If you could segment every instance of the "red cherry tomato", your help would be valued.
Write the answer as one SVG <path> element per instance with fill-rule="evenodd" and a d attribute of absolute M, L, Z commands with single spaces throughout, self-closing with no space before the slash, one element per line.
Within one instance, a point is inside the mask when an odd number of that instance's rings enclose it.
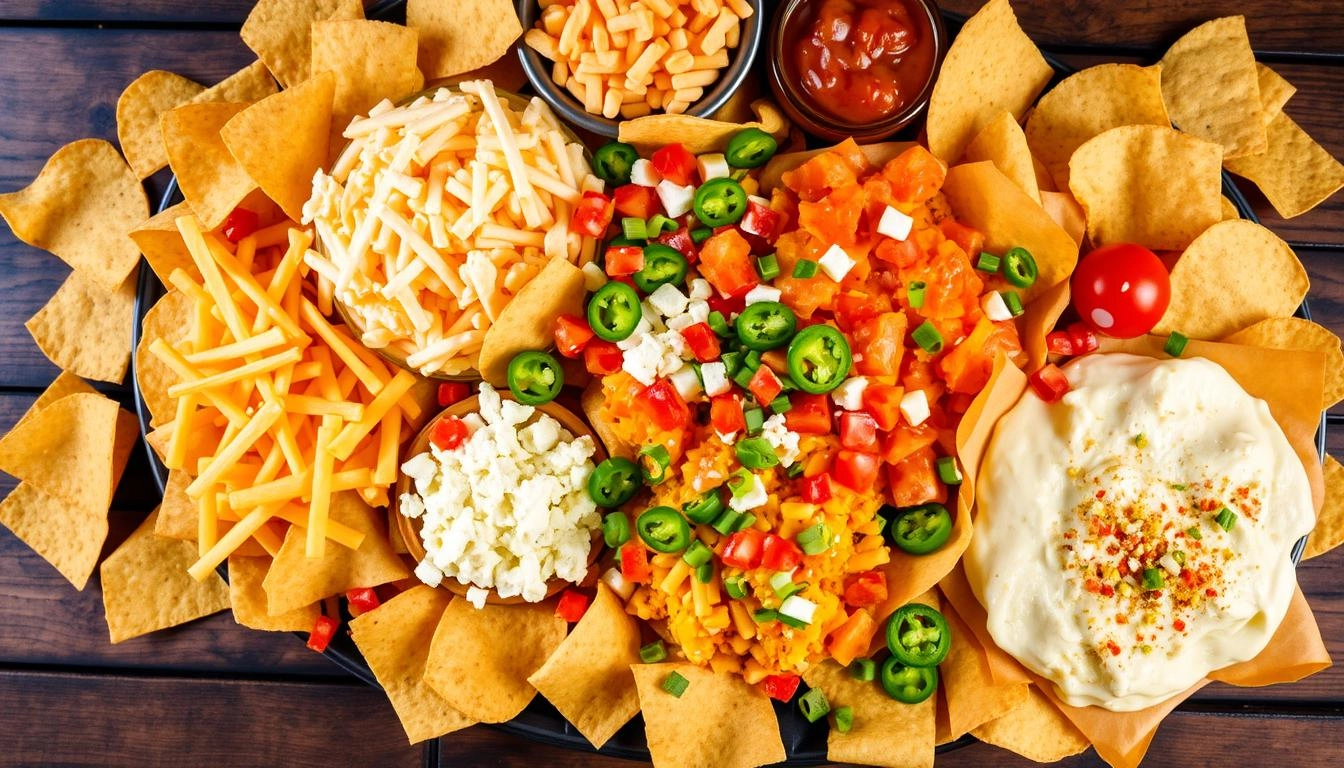
<path fill-rule="evenodd" d="M 1072 300 L 1084 324 L 1096 332 L 1120 338 L 1132 338 L 1148 333 L 1166 312 L 1170 298 L 1170 284 L 1168 272 L 1159 258 L 1151 251 L 1138 244 L 1116 243 L 1094 249 L 1081 260 L 1071 279 Z"/>

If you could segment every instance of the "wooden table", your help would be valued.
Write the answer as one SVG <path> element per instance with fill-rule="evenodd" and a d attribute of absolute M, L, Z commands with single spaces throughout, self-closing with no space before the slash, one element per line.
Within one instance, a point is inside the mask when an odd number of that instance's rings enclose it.
<path fill-rule="evenodd" d="M 409 747 L 386 699 L 306 648 L 294 635 L 261 633 L 238 627 L 227 613 L 115 646 L 109 645 L 96 581 L 80 594 L 8 531 L 0 534 L 0 764 L 136 765 L 526 765 L 623 766 L 628 762 L 531 744 L 483 725 L 422 745 Z M 237 35 L 250 0 L 149 0 L 117 4 L 98 0 L 4 0 L 0 13 L 0 192 L 24 187 L 59 146 L 82 137 L 115 138 L 115 102 L 124 85 L 146 69 L 165 68 L 209 84 L 254 60 Z M 1153 61 L 1171 41 L 1200 20 L 1244 12 L 1259 54 L 1300 88 L 1286 110 L 1336 156 L 1344 156 L 1344 25 L 1338 23 L 1343 4 L 1290 0 L 1263 5 L 1226 0 L 1085 0 L 1014 3 L 1029 34 L 1075 65 L 1108 60 Z M 1344 667 L 1335 667 L 1296 685 L 1257 690 L 1211 684 L 1167 719 L 1151 749 L 1147 765 L 1197 765 L 1238 762 L 1338 765 L 1344 753 Z M 48 300 L 68 271 L 58 259 L 17 242 L 7 228 L 0 227 L 0 430 L 8 429 L 57 373 L 27 335 L 22 323 Z M 1344 194 L 1320 208 L 1291 222 L 1278 219 L 1256 195 L 1257 210 L 1269 226 L 1294 245 L 1312 277 L 1311 306 L 1317 320 L 1344 333 Z M 1333 656 L 1344 659 L 1344 550 L 1304 563 L 1298 574 Z M 157 501 L 142 453 L 138 450 L 116 497 L 109 551 Z M 938 764 L 976 766 L 1027 764 L 997 749 L 978 745 L 942 757 Z M 1344 426 L 1331 431 L 1330 450 L 1344 455 Z M 947 0 L 945 7 L 971 13 L 980 0 Z M 1091 751 L 1067 765 L 1100 765 Z M 155 200 L 167 179 L 161 174 L 149 183 Z M 129 405 L 128 387 L 104 388 Z M 8 493 L 14 480 L 2 477 L 0 495 Z"/>

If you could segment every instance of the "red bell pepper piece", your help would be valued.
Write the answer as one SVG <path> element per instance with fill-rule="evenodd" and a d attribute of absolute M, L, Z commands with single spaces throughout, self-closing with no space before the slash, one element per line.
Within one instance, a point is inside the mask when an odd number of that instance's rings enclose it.
<path fill-rule="evenodd" d="M 357 615 L 371 611 L 379 607 L 381 602 L 375 590 L 371 587 L 348 589 L 346 596 L 351 612 Z"/>
<path fill-rule="evenodd" d="M 632 583 L 648 583 L 651 579 L 651 569 L 649 565 L 647 550 L 638 542 L 630 541 L 621 548 L 620 553 L 621 574 L 626 581 Z"/>
<path fill-rule="evenodd" d="M 615 343 L 599 339 L 593 339 L 585 347 L 583 353 L 585 367 L 589 373 L 598 376 L 603 376 L 615 373 L 621 369 L 623 361 L 623 353 Z"/>
<path fill-rule="evenodd" d="M 764 538 L 761 567 L 774 571 L 786 571 L 797 567 L 801 562 L 803 555 L 801 548 L 791 540 L 774 534 L 766 534 Z"/>
<path fill-rule="evenodd" d="M 721 435 L 728 435 L 745 429 L 745 417 L 742 402 L 736 394 L 728 393 L 715 396 L 711 398 L 710 422 L 715 431 Z"/>
<path fill-rule="evenodd" d="M 1075 354 L 1073 343 L 1069 334 L 1065 331 L 1052 331 L 1046 335 L 1047 349 L 1049 353 L 1058 355 L 1071 356 Z"/>
<path fill-rule="evenodd" d="M 586 319 L 575 315 L 564 314 L 557 317 L 553 334 L 557 349 L 561 355 L 571 358 L 578 358 L 595 335 Z"/>
<path fill-rule="evenodd" d="M 259 218 L 258 214 L 246 208 L 238 207 L 231 212 L 226 219 L 222 228 L 222 232 L 227 240 L 235 244 L 257 230 L 259 226 Z"/>
<path fill-rule="evenodd" d="M 864 412 L 846 412 L 841 415 L 839 434 L 842 447 L 868 453 L 877 453 L 880 447 L 877 436 L 878 425 L 876 420 L 871 414 Z"/>
<path fill-rule="evenodd" d="M 612 201 L 605 195 L 597 192 L 589 191 L 583 194 L 582 198 L 572 214 L 570 228 L 590 237 L 599 238 L 603 236 L 613 217 L 614 213 Z"/>
<path fill-rule="evenodd" d="M 832 423 L 829 398 L 827 394 L 811 394 L 796 392 L 790 396 L 791 408 L 785 415 L 786 424 L 789 430 L 801 434 L 826 435 L 832 432 Z"/>
<path fill-rule="evenodd" d="M 698 362 L 705 363 L 717 360 L 721 354 L 721 344 L 717 335 L 707 323 L 701 322 L 685 328 L 681 332 L 688 346 Z"/>
<path fill-rule="evenodd" d="M 848 449 L 842 449 L 837 452 L 832 472 L 836 481 L 856 492 L 865 492 L 872 488 L 878 476 L 880 460 L 876 455 Z"/>
<path fill-rule="evenodd" d="M 741 313 L 745 307 L 745 292 L 741 294 L 729 297 L 724 297 L 716 293 L 706 300 L 711 310 L 720 312 L 726 318 L 731 318 Z"/>
<path fill-rule="evenodd" d="M 759 684 L 762 691 L 770 698 L 786 703 L 792 700 L 799 686 L 801 679 L 798 675 L 789 673 L 766 676 Z"/>
<path fill-rule="evenodd" d="M 749 200 L 747 210 L 738 225 L 743 232 L 760 238 L 770 245 L 774 244 L 782 230 L 783 218 L 780 213 L 755 200 Z"/>
<path fill-rule="evenodd" d="M 430 442 L 440 450 L 445 451 L 455 450 L 464 442 L 469 435 L 469 430 L 465 422 L 455 416 L 450 416 L 436 421 L 431 431 Z"/>
<path fill-rule="evenodd" d="M 833 496 L 833 491 L 831 483 L 831 477 L 829 473 L 824 472 L 815 476 L 805 478 L 801 481 L 800 496 L 805 502 L 815 504 L 822 504 L 830 500 Z"/>
<path fill-rule="evenodd" d="M 1067 378 L 1056 365 L 1048 363 L 1040 369 L 1029 376 L 1029 383 L 1038 396 L 1047 403 L 1052 403 L 1058 401 L 1071 389 Z"/>
<path fill-rule="evenodd" d="M 844 603 L 854 607 L 864 607 L 879 604 L 887 599 L 888 593 L 886 575 L 878 570 L 848 575 L 844 582 Z"/>
<path fill-rule="evenodd" d="M 605 270 L 608 276 L 615 278 L 630 276 L 644 267 L 644 256 L 643 249 L 637 246 L 611 246 L 606 249 L 604 255 Z"/>
<path fill-rule="evenodd" d="M 318 615 L 307 641 L 307 647 L 315 652 L 324 653 L 327 649 L 337 630 L 339 623 L 336 619 L 323 615 Z"/>
<path fill-rule="evenodd" d="M 589 604 L 589 596 L 573 588 L 564 590 L 556 604 L 555 615 L 568 623 L 577 623 L 585 614 Z"/>
<path fill-rule="evenodd" d="M 437 391 L 437 400 L 438 404 L 441 408 L 445 408 L 467 398 L 470 394 L 471 389 L 469 385 L 464 382 L 444 382 L 439 384 Z"/>
<path fill-rule="evenodd" d="M 1089 353 L 1095 351 L 1099 348 L 1099 340 L 1094 332 L 1080 322 L 1074 322 L 1068 326 L 1067 333 L 1074 350 L 1073 354 L 1078 355 Z"/>
<path fill-rule="evenodd" d="M 656 238 L 655 242 L 669 246 L 683 255 L 692 265 L 698 261 L 698 250 L 690 234 L 690 229 L 684 225 L 674 231 L 662 234 Z"/>
<path fill-rule="evenodd" d="M 673 385 L 666 380 L 662 379 L 647 387 L 637 396 L 637 400 L 656 426 L 663 430 L 675 430 L 684 428 L 690 418 L 689 408 Z"/>
<path fill-rule="evenodd" d="M 898 425 L 900 418 L 900 404 L 904 391 L 901 387 L 877 382 L 870 382 L 863 392 L 862 401 L 863 409 L 874 418 L 878 428 L 884 431 L 892 430 Z"/>
<path fill-rule="evenodd" d="M 679 143 L 673 143 L 665 146 L 654 152 L 650 159 L 653 166 L 662 178 L 682 186 L 692 183 L 692 177 L 696 168 L 696 158 Z"/>
<path fill-rule="evenodd" d="M 761 365 L 749 381 L 749 389 L 760 405 L 767 405 L 780 395 L 783 390 L 783 384 L 770 368 L 765 365 Z"/>
<path fill-rule="evenodd" d="M 750 570 L 761 566 L 763 554 L 764 541 L 767 535 L 755 528 L 749 528 L 729 536 L 719 557 L 725 565 L 745 570 Z"/>
<path fill-rule="evenodd" d="M 623 216 L 648 219 L 660 211 L 661 207 L 655 188 L 633 184 L 627 184 L 616 188 L 613 193 L 615 210 Z"/>

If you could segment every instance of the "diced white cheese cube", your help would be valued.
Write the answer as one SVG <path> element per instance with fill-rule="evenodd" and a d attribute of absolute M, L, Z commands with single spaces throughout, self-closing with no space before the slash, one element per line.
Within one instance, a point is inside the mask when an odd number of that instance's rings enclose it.
<path fill-rule="evenodd" d="M 718 178 L 725 178 L 731 176 L 731 171 L 724 155 L 720 153 L 712 153 L 699 156 L 697 166 L 703 183 Z"/>
<path fill-rule="evenodd" d="M 731 386 L 727 373 L 725 364 L 721 362 L 711 362 L 701 365 L 701 376 L 704 382 L 705 394 L 712 397 L 730 392 Z"/>
<path fill-rule="evenodd" d="M 585 290 L 589 292 L 595 292 L 607 283 L 608 279 L 603 269 L 594 262 L 588 262 L 581 270 L 584 278 Z"/>
<path fill-rule="evenodd" d="M 761 302 L 778 302 L 782 296 L 782 291 L 775 287 L 761 284 L 754 287 L 744 296 L 745 305 L 749 305 Z"/>
<path fill-rule="evenodd" d="M 769 442 L 784 467 L 791 467 L 799 457 L 800 435 L 788 429 L 786 418 L 783 414 L 776 414 L 766 419 L 762 427 L 761 436 Z"/>
<path fill-rule="evenodd" d="M 613 592 L 623 600 L 628 600 L 635 590 L 636 585 L 626 580 L 621 573 L 619 569 L 612 567 L 602 574 L 601 579 Z"/>
<path fill-rule="evenodd" d="M 759 476 L 753 474 L 750 488 L 744 493 L 739 496 L 732 496 L 729 503 L 731 508 L 739 512 L 746 512 L 760 507 L 766 504 L 768 500 L 768 495 Z"/>
<path fill-rule="evenodd" d="M 688 313 L 684 313 L 673 317 L 669 318 L 666 323 L 669 330 L 681 332 L 698 322 Z"/>
<path fill-rule="evenodd" d="M 914 221 L 910 216 L 893 207 L 888 205 L 881 216 L 877 229 L 878 233 L 899 241 L 903 241 L 907 239 L 912 229 Z"/>
<path fill-rule="evenodd" d="M 853 411 L 861 410 L 863 406 L 862 397 L 869 383 L 866 377 L 859 376 L 847 379 L 832 392 L 832 397 L 836 405 L 844 410 Z"/>
<path fill-rule="evenodd" d="M 664 283 L 656 288 L 648 298 L 648 303 L 665 317 L 672 317 L 682 314 L 686 309 L 689 300 L 676 286 L 670 283 Z"/>
<path fill-rule="evenodd" d="M 832 244 L 818 261 L 820 268 L 833 280 L 840 283 L 855 265 L 855 261 L 848 256 L 844 249 L 837 245 Z"/>
<path fill-rule="evenodd" d="M 648 187 L 656 187 L 663 178 L 654 167 L 650 160 L 641 158 L 635 161 L 632 166 L 631 173 L 631 183 Z"/>
<path fill-rule="evenodd" d="M 682 186 L 668 180 L 658 182 L 657 193 L 667 216 L 671 218 L 679 218 L 691 210 L 695 192 L 695 188 L 691 186 Z"/>
<path fill-rule="evenodd" d="M 926 394 L 922 389 L 914 389 L 904 395 L 900 403 L 900 409 L 907 422 L 912 426 L 918 426 L 930 417 L 930 409 Z"/>
<path fill-rule="evenodd" d="M 669 380 L 684 401 L 692 401 L 702 390 L 699 377 L 691 365 L 685 365 L 669 376 Z"/>
<path fill-rule="evenodd" d="M 654 328 L 648 317 L 644 316 L 637 325 L 634 331 L 626 338 L 616 342 L 617 346 L 624 351 L 628 351 L 638 345 L 644 337 L 654 332 Z"/>
<path fill-rule="evenodd" d="M 711 311 L 711 309 L 707 302 L 699 299 L 692 299 L 688 304 L 686 314 L 692 318 L 695 323 L 707 322 Z"/>
<path fill-rule="evenodd" d="M 689 286 L 689 298 L 694 301 L 699 300 L 701 301 L 709 299 L 713 294 L 713 289 L 710 283 L 706 280 L 702 278 L 695 278 L 690 281 Z"/>
<path fill-rule="evenodd" d="M 657 377 L 663 364 L 666 349 L 655 334 L 646 334 L 636 346 L 626 350 L 623 356 L 622 368 L 640 383 L 646 386 L 652 385 Z"/>
<path fill-rule="evenodd" d="M 1012 314 L 1003 298 L 1001 293 L 997 291 L 991 291 L 982 298 L 981 305 L 983 311 L 988 319 L 995 322 L 1004 321 L 1012 319 Z"/>

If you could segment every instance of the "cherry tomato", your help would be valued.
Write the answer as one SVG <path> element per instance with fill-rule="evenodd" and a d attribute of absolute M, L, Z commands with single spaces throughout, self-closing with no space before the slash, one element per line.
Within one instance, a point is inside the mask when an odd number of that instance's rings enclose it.
<path fill-rule="evenodd" d="M 1094 249 L 1081 260 L 1071 280 L 1073 302 L 1084 324 L 1097 332 L 1120 338 L 1132 338 L 1148 333 L 1166 312 L 1170 298 L 1170 284 L 1168 272 L 1158 257 L 1144 246 L 1126 243 L 1116 243 Z"/>

